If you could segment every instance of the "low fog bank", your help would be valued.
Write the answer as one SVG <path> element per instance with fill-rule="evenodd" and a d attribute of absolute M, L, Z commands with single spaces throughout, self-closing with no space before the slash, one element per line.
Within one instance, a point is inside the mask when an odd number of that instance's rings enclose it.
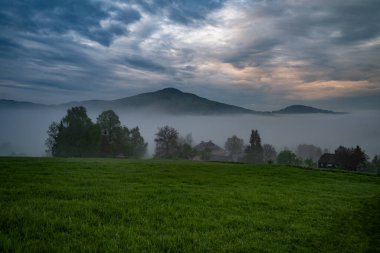
<path fill-rule="evenodd" d="M 12 110 L 0 110 L 0 117 L 3 119 L 0 125 L 0 146 L 7 146 L 10 150 L 12 155 L 21 156 L 46 156 L 45 148 L 45 141 L 47 137 L 47 133 L 46 132 L 51 122 L 61 120 L 66 113 L 66 110 L 60 109 L 32 109 L 28 110 L 22 109 L 14 109 Z M 0 155 L 10 155 L 7 150 L 0 149 Z"/>
<path fill-rule="evenodd" d="M 227 138 L 236 135 L 248 143 L 251 129 L 258 129 L 262 139 L 262 144 L 273 144 L 278 151 L 286 147 L 294 150 L 298 144 L 313 144 L 322 148 L 326 148 L 332 152 L 341 144 L 348 147 L 358 145 L 362 147 L 371 158 L 376 154 L 380 154 L 380 115 L 379 111 L 357 112 L 349 114 L 334 115 L 320 114 L 264 116 L 251 115 L 203 116 L 175 116 L 132 113 L 123 113 L 116 111 L 123 125 L 130 127 L 138 126 L 144 139 L 149 143 L 148 150 L 150 156 L 154 153 L 154 138 L 158 128 L 165 125 L 169 125 L 177 129 L 182 136 L 192 132 L 194 146 L 201 141 L 211 140 L 222 148 Z M 0 155 L 9 155 L 10 150 L 14 155 L 45 156 L 44 142 L 47 137 L 46 131 L 52 121 L 58 121 L 66 114 L 66 110 L 43 109 L 45 110 L 0 110 L 0 117 L 3 119 L 0 126 L 0 147 L 4 147 L 4 151 L 0 149 Z M 100 112 L 89 111 L 89 116 L 95 121 Z"/>
<path fill-rule="evenodd" d="M 160 116 L 151 116 L 148 118 L 137 115 L 120 115 L 121 121 L 125 124 L 133 126 L 138 125 L 144 137 L 149 143 L 149 151 L 152 155 L 154 151 L 154 135 L 159 127 L 167 124 L 179 130 L 180 135 L 184 136 L 189 133 L 192 133 L 194 144 L 198 144 L 201 141 L 206 141 L 211 140 L 216 144 L 223 147 L 227 138 L 236 135 L 244 140 L 247 145 L 252 129 L 258 129 L 262 139 L 263 144 L 267 143 L 275 146 L 278 151 L 286 147 L 294 150 L 298 144 L 313 144 L 319 146 L 323 149 L 326 148 L 332 152 L 340 145 L 349 146 L 359 145 L 365 150 L 368 155 L 372 156 L 380 153 L 380 145 L 379 141 L 380 131 L 380 113 L 371 111 L 350 114 L 334 115 L 323 115 L 319 114 L 299 115 L 259 116 L 255 115 L 225 116 L 184 116 L 180 117 Z"/>

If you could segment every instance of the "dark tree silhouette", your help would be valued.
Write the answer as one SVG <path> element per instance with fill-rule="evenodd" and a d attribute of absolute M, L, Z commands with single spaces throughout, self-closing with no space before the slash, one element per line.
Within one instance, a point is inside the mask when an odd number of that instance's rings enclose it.
<path fill-rule="evenodd" d="M 358 146 L 355 147 L 357 148 L 347 148 L 343 146 L 339 146 L 335 151 L 335 157 L 338 163 L 343 169 L 350 170 L 357 170 L 361 167 L 364 167 L 368 159 L 368 157 L 362 149 Z"/>
<path fill-rule="evenodd" d="M 261 138 L 258 132 L 258 130 L 254 130 L 254 128 L 251 132 L 250 141 L 250 145 L 247 146 L 245 150 L 245 159 L 247 162 L 258 163 L 262 163 L 263 161 L 263 148 L 261 144 Z"/>
<path fill-rule="evenodd" d="M 145 154 L 147 149 L 147 146 L 148 144 L 144 142 L 144 138 L 141 135 L 138 127 L 134 127 L 136 128 L 132 128 L 129 132 L 128 146 L 130 147 L 130 157 L 138 159 L 138 158 L 142 158 Z"/>
<path fill-rule="evenodd" d="M 109 110 L 100 114 L 97 119 L 97 123 L 100 127 L 102 132 L 102 138 L 101 153 L 104 155 L 122 155 L 131 158 L 139 159 L 145 155 L 147 147 L 147 143 L 144 142 L 144 139 L 141 135 L 138 127 L 133 128 L 129 130 L 126 126 L 122 126 L 118 116 L 114 111 Z"/>
<path fill-rule="evenodd" d="M 101 140 L 100 153 L 107 156 L 109 155 L 113 156 L 117 154 L 122 153 L 123 146 L 122 139 L 125 134 L 128 136 L 128 131 L 126 134 L 124 129 L 122 127 L 118 115 L 112 110 L 102 112 L 97 119 L 97 123 L 101 130 Z"/>
<path fill-rule="evenodd" d="M 97 119 L 97 123 L 100 127 L 103 135 L 107 136 L 109 142 L 110 142 L 114 141 L 117 137 L 117 133 L 120 129 L 121 128 L 121 124 L 118 116 L 114 111 L 110 110 L 102 112 Z"/>
<path fill-rule="evenodd" d="M 59 124 L 55 122 L 52 122 L 47 131 L 48 137 L 45 142 L 45 144 L 47 148 L 46 152 L 47 154 L 52 156 L 56 156 L 58 151 L 57 143 L 59 131 Z"/>
<path fill-rule="evenodd" d="M 91 120 L 88 116 L 84 107 L 73 107 L 67 111 L 67 115 L 61 120 L 59 124 L 54 122 L 49 126 L 48 132 L 48 138 L 45 143 L 47 147 L 47 152 L 54 156 L 124 156 L 134 158 L 141 158 L 146 154 L 147 145 L 141 135 L 138 126 L 130 130 L 126 127 L 121 125 L 118 115 L 111 110 L 106 111 L 100 114 L 97 119 L 97 124 L 93 124 Z"/>
<path fill-rule="evenodd" d="M 59 125 L 53 122 L 48 129 L 48 138 L 46 142 L 48 149 L 52 154 L 54 156 L 64 156 L 66 157 L 71 156 L 76 157 L 93 156 L 97 154 L 100 141 L 100 130 L 98 126 L 92 123 L 91 119 L 87 115 L 86 109 L 82 106 L 69 108 L 67 114 L 60 122 Z"/>
<path fill-rule="evenodd" d="M 178 148 L 178 131 L 172 127 L 166 126 L 159 128 L 158 132 L 156 133 L 156 137 L 154 141 L 156 142 L 155 157 L 158 158 L 162 158 L 167 159 L 174 158 L 177 156 Z"/>

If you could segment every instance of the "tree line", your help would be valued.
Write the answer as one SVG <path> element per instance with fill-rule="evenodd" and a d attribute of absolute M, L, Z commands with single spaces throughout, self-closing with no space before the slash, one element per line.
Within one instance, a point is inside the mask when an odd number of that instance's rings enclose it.
<path fill-rule="evenodd" d="M 328 150 L 323 150 L 319 147 L 309 144 L 302 144 L 298 145 L 296 151 L 294 152 L 286 148 L 278 153 L 273 145 L 269 144 L 262 144 L 261 138 L 258 130 L 252 129 L 248 145 L 244 145 L 244 140 L 234 135 L 226 140 L 224 147 L 228 154 L 227 158 L 229 161 L 261 164 L 266 163 L 272 164 L 274 163 L 286 165 L 307 167 L 312 168 L 318 166 L 317 162 L 323 153 L 328 153 Z M 197 156 L 202 160 L 210 160 L 212 151 L 206 149 L 199 151 L 193 148 L 191 144 L 191 140 L 187 141 L 179 136 L 178 131 L 174 128 L 166 125 L 158 130 L 155 141 L 156 143 L 155 158 L 166 159 L 192 159 Z M 376 155 L 371 163 L 368 162 L 368 157 L 364 151 L 358 146 L 354 148 L 347 148 L 340 145 L 334 152 L 335 162 L 339 168 L 347 170 L 363 170 L 379 168 L 379 159 Z"/>
<path fill-rule="evenodd" d="M 147 144 L 141 135 L 138 127 L 130 129 L 122 125 L 117 114 L 111 110 L 104 111 L 98 116 L 95 123 L 89 118 L 84 107 L 80 106 L 70 108 L 60 122 L 53 122 L 48 129 L 48 137 L 46 141 L 47 151 L 50 155 L 60 157 L 123 157 L 139 159 L 145 156 L 147 149 Z M 329 152 L 311 144 L 300 144 L 294 152 L 286 148 L 278 153 L 272 144 L 263 144 L 258 130 L 252 129 L 248 144 L 244 145 L 244 140 L 234 135 L 228 138 L 225 143 L 224 148 L 227 153 L 225 159 L 229 161 L 261 164 L 266 163 L 273 163 L 296 166 L 317 167 L 317 162 L 323 153 Z M 208 160 L 212 159 L 212 151 L 207 148 L 200 150 L 194 148 L 191 133 L 184 137 L 180 136 L 178 130 L 169 126 L 165 126 L 158 129 L 155 139 L 155 148 L 154 159 L 193 159 Z M 339 146 L 334 152 L 337 164 L 342 168 L 348 170 L 359 170 L 365 168 L 380 168 L 380 159 L 376 155 L 371 163 L 368 162 L 368 157 L 360 147 L 350 148 Z"/>
<path fill-rule="evenodd" d="M 81 106 L 68 109 L 66 116 L 62 118 L 60 122 L 53 122 L 48 129 L 48 137 L 45 143 L 47 147 L 47 153 L 53 156 L 60 157 L 114 157 L 119 156 L 133 158 L 142 158 L 145 154 L 147 149 L 147 145 L 141 135 L 138 127 L 129 129 L 125 126 L 122 126 L 118 116 L 114 111 L 110 110 L 102 112 L 97 118 L 96 124 L 88 116 L 85 108 Z"/>

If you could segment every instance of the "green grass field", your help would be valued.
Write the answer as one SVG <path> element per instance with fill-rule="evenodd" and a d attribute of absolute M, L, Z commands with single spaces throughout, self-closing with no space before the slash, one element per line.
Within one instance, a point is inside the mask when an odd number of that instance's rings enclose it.
<path fill-rule="evenodd" d="M 0 252 L 69 252 L 73 251 L 92 252 L 279 252 L 379 252 L 380 202 L 379 177 L 340 172 L 322 171 L 276 166 L 177 161 L 135 161 L 111 159 L 60 159 L 38 158 L 0 158 Z"/>

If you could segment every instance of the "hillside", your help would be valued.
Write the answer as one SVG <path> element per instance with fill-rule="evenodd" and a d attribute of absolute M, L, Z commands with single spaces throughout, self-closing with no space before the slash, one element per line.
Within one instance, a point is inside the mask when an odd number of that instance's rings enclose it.
<path fill-rule="evenodd" d="M 41 158 L 0 158 L 0 228 L 0 252 L 70 252 L 74 251 L 103 252 L 353 252 L 378 252 L 376 241 L 379 231 L 379 205 L 380 189 L 377 177 L 350 173 L 328 172 L 279 166 L 180 161 L 135 161 L 120 159 L 63 159 Z"/>
<path fill-rule="evenodd" d="M 0 99 L 0 109 L 37 109 L 49 107 L 46 105 L 28 102 L 23 102 L 12 100 Z"/>
<path fill-rule="evenodd" d="M 92 100 L 76 102 L 71 102 L 58 105 L 51 105 L 37 104 L 26 102 L 21 102 L 5 100 L 0 100 L 0 109 L 23 108 L 69 108 L 75 106 L 85 106 L 87 109 L 92 110 L 100 111 L 112 109 L 113 110 L 127 112 L 129 111 L 145 113 L 149 112 L 179 115 L 209 115 L 232 114 L 266 114 L 266 113 L 254 111 L 240 107 L 214 101 L 206 99 L 190 93 L 185 93 L 179 90 L 172 88 L 167 88 L 154 92 L 145 93 L 134 96 L 113 100 Z"/>
<path fill-rule="evenodd" d="M 272 113 L 279 114 L 308 114 L 315 113 L 330 114 L 334 114 L 335 112 L 333 111 L 320 109 L 308 106 L 300 105 L 292 105 L 277 111 L 273 111 Z"/>
<path fill-rule="evenodd" d="M 206 99 L 190 93 L 185 93 L 179 90 L 172 88 L 167 88 L 156 92 L 144 93 L 136 96 L 115 100 L 113 102 L 114 106 L 120 108 L 145 109 L 158 110 L 156 111 L 172 114 L 244 114 L 257 113 L 257 112 L 243 108 L 218 102 Z"/>
<path fill-rule="evenodd" d="M 134 96 L 113 100 L 92 100 L 76 102 L 71 102 L 58 105 L 46 105 L 27 102 L 20 102 L 9 100 L 0 100 L 0 109 L 25 108 L 25 109 L 44 108 L 55 108 L 66 109 L 73 106 L 84 106 L 90 110 L 102 111 L 111 109 L 121 112 L 126 112 L 130 111 L 144 113 L 148 112 L 169 114 L 176 115 L 212 115 L 235 114 L 259 114 L 263 115 L 280 114 L 317 113 L 333 113 L 335 112 L 301 105 L 293 105 L 277 111 L 265 112 L 255 111 L 240 107 L 210 100 L 191 93 L 186 93 L 174 88 L 166 88 L 155 92 L 144 93 Z"/>

